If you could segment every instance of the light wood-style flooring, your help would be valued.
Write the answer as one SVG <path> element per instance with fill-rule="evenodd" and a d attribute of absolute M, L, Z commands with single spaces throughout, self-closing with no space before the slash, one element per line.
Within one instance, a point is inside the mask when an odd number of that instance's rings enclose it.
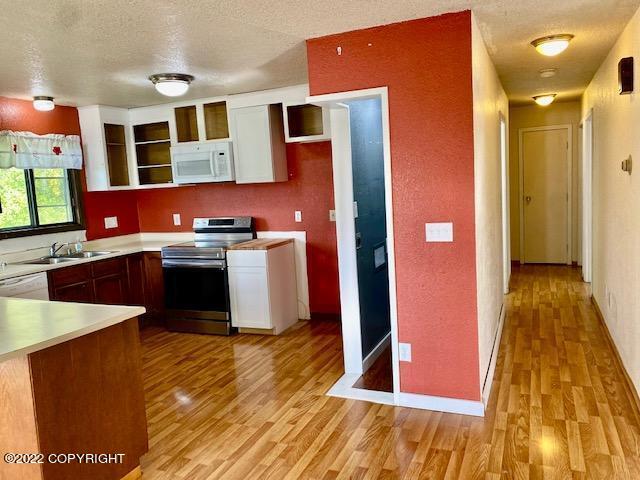
<path fill-rule="evenodd" d="M 327 321 L 302 323 L 282 336 L 237 335 L 231 338 L 171 333 L 150 329 L 143 333 L 144 376 L 151 451 L 142 458 L 143 479 L 335 479 L 339 478 L 468 479 L 640 479 L 640 426 L 636 409 L 616 358 L 592 306 L 577 269 L 558 266 L 529 266 L 514 269 L 506 319 L 487 416 L 480 418 L 372 404 L 366 402 L 328 397 L 323 394 L 343 374 L 339 325 Z"/>

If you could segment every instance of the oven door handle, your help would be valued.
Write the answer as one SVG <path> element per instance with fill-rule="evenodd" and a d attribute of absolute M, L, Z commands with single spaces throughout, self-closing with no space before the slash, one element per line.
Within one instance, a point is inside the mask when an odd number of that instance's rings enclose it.
<path fill-rule="evenodd" d="M 224 270 L 226 266 L 225 262 L 220 260 L 190 260 L 178 259 L 174 260 L 170 259 L 162 259 L 162 268 L 204 268 Z"/>

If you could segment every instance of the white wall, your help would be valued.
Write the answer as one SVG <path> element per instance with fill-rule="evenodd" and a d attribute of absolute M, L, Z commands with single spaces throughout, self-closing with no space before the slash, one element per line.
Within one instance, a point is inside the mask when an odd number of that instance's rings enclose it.
<path fill-rule="evenodd" d="M 640 139 L 638 128 L 640 124 L 639 72 L 640 50 L 640 9 L 634 16 L 597 72 L 583 96 L 582 109 L 583 117 L 593 108 L 594 155 L 593 160 L 593 294 L 600 308 L 626 368 L 637 389 L 640 390 L 640 269 Z M 630 95 L 619 95 L 617 91 L 617 65 L 620 59 L 632 55 L 636 64 L 634 93 Z M 631 176 L 621 170 L 621 161 L 630 155 L 634 158 L 635 168 Z M 606 296 L 607 289 L 610 293 L 610 299 Z"/>
<path fill-rule="evenodd" d="M 488 53 L 474 17 L 472 23 L 472 56 L 474 139 L 476 260 L 480 382 L 482 387 L 487 373 L 494 341 L 496 336 L 503 299 L 503 271 L 500 140 L 500 113 L 508 120 L 508 101 Z"/>
<path fill-rule="evenodd" d="M 522 128 L 536 127 L 567 124 L 572 126 L 572 210 L 571 214 L 572 230 L 572 261 L 580 263 L 581 247 L 580 241 L 581 233 L 579 205 L 580 193 L 580 157 L 579 149 L 580 143 L 579 126 L 581 118 L 581 106 L 579 101 L 567 102 L 553 103 L 549 106 L 543 107 L 534 104 L 526 106 L 510 107 L 509 114 L 510 186 L 511 242 L 512 260 L 519 260 L 520 250 L 520 218 L 519 201 L 520 197 L 519 186 L 519 159 L 518 155 L 519 143 L 518 131 Z"/>

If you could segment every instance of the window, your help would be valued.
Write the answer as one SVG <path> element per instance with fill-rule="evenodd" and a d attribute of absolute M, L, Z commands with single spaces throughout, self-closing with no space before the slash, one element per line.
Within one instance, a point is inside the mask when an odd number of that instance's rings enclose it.
<path fill-rule="evenodd" d="M 82 228 L 81 214 L 79 209 L 77 181 L 75 171 L 60 169 L 24 169 L 10 168 L 0 170 L 0 238 L 4 238 L 39 233 L 47 233 Z"/>

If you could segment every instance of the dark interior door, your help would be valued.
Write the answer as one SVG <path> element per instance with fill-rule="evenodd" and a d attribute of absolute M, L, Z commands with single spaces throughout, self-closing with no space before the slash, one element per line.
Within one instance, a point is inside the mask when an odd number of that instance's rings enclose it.
<path fill-rule="evenodd" d="M 357 216 L 355 220 L 359 292 L 361 323 L 361 335 L 363 358 L 367 356 L 374 348 L 390 331 L 389 283 L 386 244 L 387 229 L 386 222 L 381 103 L 379 99 L 369 99 L 350 102 L 350 119 L 354 198 L 356 204 Z"/>

